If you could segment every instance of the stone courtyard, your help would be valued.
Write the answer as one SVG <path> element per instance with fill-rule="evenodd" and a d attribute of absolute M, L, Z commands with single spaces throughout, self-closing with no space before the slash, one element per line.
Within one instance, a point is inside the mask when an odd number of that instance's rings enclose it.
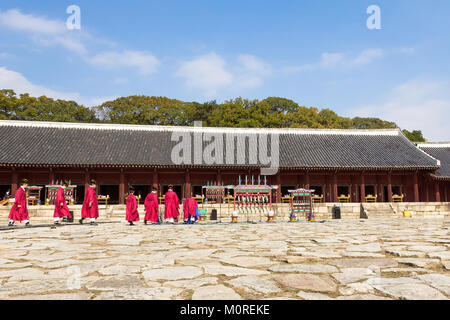
<path fill-rule="evenodd" d="M 419 219 L 396 218 L 367 220 L 329 220 L 317 222 L 238 224 L 174 225 L 138 225 L 131 227 L 124 222 L 101 223 L 97 226 L 83 225 L 67 225 L 53 229 L 49 227 L 21 228 L 0 231 L 0 299 L 194 299 L 358 299 L 449 299 L 450 293 L 450 220 L 439 218 Z"/>

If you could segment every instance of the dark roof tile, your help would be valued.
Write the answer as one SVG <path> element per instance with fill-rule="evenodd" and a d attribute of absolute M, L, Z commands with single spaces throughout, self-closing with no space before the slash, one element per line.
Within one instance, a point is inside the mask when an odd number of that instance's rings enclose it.
<path fill-rule="evenodd" d="M 241 137 L 247 134 L 279 134 L 280 167 L 284 168 L 381 169 L 434 169 L 438 168 L 437 161 L 420 150 L 414 145 L 398 130 L 326 130 L 304 129 L 251 129 L 209 128 L 109 125 L 7 121 L 0 121 L 0 135 L 9 147 L 0 148 L 0 165 L 66 165 L 89 166 L 111 165 L 122 166 L 171 166 L 175 165 L 171 158 L 172 148 L 178 143 L 171 140 L 172 133 L 190 134 L 191 142 L 194 132 L 214 132 L 221 135 L 234 133 Z M 235 160 L 234 165 L 213 164 L 217 167 L 230 166 L 250 166 L 248 160 L 249 152 L 248 141 L 246 150 L 234 150 Z M 244 152 L 246 163 L 236 164 L 236 157 Z M 209 167 L 205 162 L 198 166 Z M 192 160 L 194 153 L 194 147 L 191 148 Z M 262 166 L 260 162 L 255 166 Z M 204 146 L 209 144 L 204 141 Z M 226 142 L 224 137 L 224 147 Z"/>

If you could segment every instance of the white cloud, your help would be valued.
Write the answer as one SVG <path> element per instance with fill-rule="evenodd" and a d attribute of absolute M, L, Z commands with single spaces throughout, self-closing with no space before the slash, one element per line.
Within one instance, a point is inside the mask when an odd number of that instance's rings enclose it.
<path fill-rule="evenodd" d="M 15 9 L 11 9 L 4 12 L 0 12 L 0 24 L 7 28 L 12 29 L 30 32 L 40 34 L 55 35 L 64 33 L 66 30 L 65 24 L 61 21 L 57 20 L 52 20 L 42 17 L 37 17 L 30 14 L 22 14 L 19 10 Z"/>
<path fill-rule="evenodd" d="M 367 49 L 365 50 L 364 50 L 356 57 L 348 62 L 351 64 L 358 65 L 362 65 L 371 63 L 371 62 L 384 56 L 386 52 L 382 49 Z"/>
<path fill-rule="evenodd" d="M 103 67 L 111 69 L 118 68 L 129 67 L 137 69 L 140 73 L 145 74 L 150 74 L 155 72 L 160 64 L 160 61 L 153 55 L 150 52 L 126 50 L 122 52 L 104 52 L 96 55 L 88 59 L 89 62 L 94 65 L 99 67 Z"/>
<path fill-rule="evenodd" d="M 189 61 L 183 62 L 176 74 L 178 76 L 184 78 L 186 85 L 192 89 L 199 89 L 205 92 L 206 96 L 210 97 L 215 95 L 219 89 L 226 87 L 232 84 L 233 79 L 233 75 L 225 69 L 226 64 L 223 58 L 213 52 L 209 54 L 197 57 Z"/>
<path fill-rule="evenodd" d="M 63 92 L 54 90 L 38 85 L 32 83 L 24 76 L 21 73 L 7 69 L 4 67 L 0 67 L 0 88 L 5 89 L 12 89 L 18 94 L 28 93 L 31 96 L 38 97 L 44 95 L 56 99 L 70 100 L 75 101 L 88 107 L 94 106 L 116 98 L 116 96 L 95 98 L 84 97 L 77 93 Z"/>
<path fill-rule="evenodd" d="M 53 45 L 61 46 L 70 51 L 80 54 L 86 54 L 87 50 L 84 44 L 85 40 L 90 37 L 88 33 L 83 31 L 72 31 L 67 29 L 65 23 L 60 20 L 54 20 L 44 17 L 40 17 L 30 14 L 25 14 L 16 9 L 11 9 L 4 12 L 0 12 L 0 25 L 8 29 L 26 33 L 30 35 L 32 40 L 37 44 L 46 46 Z"/>
<path fill-rule="evenodd" d="M 235 71 L 236 76 L 235 77 L 234 86 L 237 88 L 250 88 L 259 87 L 263 82 L 264 78 L 270 76 L 272 71 L 271 66 L 262 60 L 252 55 L 247 54 L 243 54 L 238 56 L 237 60 L 238 64 Z"/>
<path fill-rule="evenodd" d="M 366 49 L 362 51 L 355 56 L 351 56 L 347 54 L 339 53 L 329 53 L 327 52 L 322 54 L 320 59 L 317 63 L 300 65 L 298 66 L 287 66 L 282 69 L 283 73 L 288 74 L 293 74 L 301 72 L 308 70 L 325 69 L 330 69 L 338 67 L 345 67 L 347 68 L 365 65 L 373 62 L 374 60 L 382 58 L 386 54 L 385 50 L 377 48 L 378 49 Z"/>
<path fill-rule="evenodd" d="M 206 97 L 212 97 L 216 95 L 219 90 L 230 90 L 234 91 L 246 88 L 254 88 L 262 85 L 264 78 L 271 74 L 271 66 L 255 56 L 247 54 L 243 54 L 239 55 L 234 63 L 228 63 L 218 54 L 213 52 L 208 54 L 196 57 L 188 61 L 183 62 L 177 71 L 176 76 L 183 78 L 187 87 L 192 90 L 201 90 Z"/>
<path fill-rule="evenodd" d="M 401 128 L 411 130 L 421 130 L 425 137 L 432 141 L 450 141 L 450 83 L 435 81 L 430 81 L 414 79 L 399 85 L 391 90 L 381 103 L 372 103 L 353 110 L 352 113 L 361 116 L 379 117 L 386 120 L 396 122 Z"/>

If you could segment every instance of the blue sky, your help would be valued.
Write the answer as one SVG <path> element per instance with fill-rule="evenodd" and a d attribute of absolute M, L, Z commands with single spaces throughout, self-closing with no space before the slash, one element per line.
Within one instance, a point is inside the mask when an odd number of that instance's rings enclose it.
<path fill-rule="evenodd" d="M 136 94 L 164 96 L 190 101 L 224 100 L 240 96 L 253 99 L 262 99 L 269 96 L 279 96 L 292 99 L 301 105 L 330 108 L 345 116 L 374 116 L 395 122 L 405 129 L 421 129 L 430 141 L 450 141 L 450 23 L 448 19 L 450 2 L 446 0 L 420 1 L 408 0 L 382 1 L 378 0 L 304 1 L 161 1 L 16 1 L 3 0 L 0 5 L 0 88 L 11 88 L 17 91 L 74 100 L 89 106 L 117 97 Z M 68 30 L 65 25 L 67 18 L 66 8 L 73 3 L 81 8 L 81 30 Z M 381 8 L 381 30 L 369 30 L 366 25 L 368 6 L 375 4 Z"/>

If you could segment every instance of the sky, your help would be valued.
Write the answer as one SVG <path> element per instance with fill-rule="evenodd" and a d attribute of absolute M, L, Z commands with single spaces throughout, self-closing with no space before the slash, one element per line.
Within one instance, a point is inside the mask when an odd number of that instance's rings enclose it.
<path fill-rule="evenodd" d="M 373 0 L 257 1 L 253 0 L 125 1 L 104 0 L 88 1 L 42 1 L 2 0 L 0 4 L 0 89 L 12 89 L 19 93 L 73 100 L 90 107 L 121 96 L 137 95 L 162 96 L 188 101 L 223 101 L 238 97 L 261 99 L 271 96 L 286 97 L 304 106 L 331 109 L 344 117 L 368 116 L 396 122 L 403 129 L 419 129 L 429 141 L 450 141 L 450 2 L 446 0 Z M 80 29 L 68 29 L 66 21 L 75 22 L 67 10 L 72 4 L 80 8 Z M 380 8 L 379 29 L 368 29 L 367 21 L 373 22 L 373 11 L 366 12 L 371 4 Z"/>

